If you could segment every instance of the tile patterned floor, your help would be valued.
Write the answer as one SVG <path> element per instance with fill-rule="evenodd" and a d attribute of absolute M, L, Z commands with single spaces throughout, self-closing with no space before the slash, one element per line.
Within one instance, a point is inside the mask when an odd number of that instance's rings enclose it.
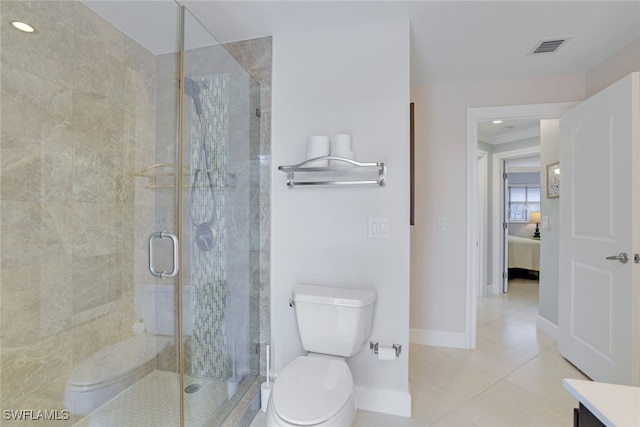
<path fill-rule="evenodd" d="M 74 427 L 145 427 L 174 426 L 179 425 L 179 410 L 178 379 L 175 373 L 164 371 L 155 370 L 139 381 L 133 386 L 127 389 L 75 424 Z M 196 383 L 201 384 L 201 389 L 195 393 L 185 395 L 185 424 L 189 426 L 196 426 L 203 425 L 203 416 L 212 414 L 212 408 L 218 407 L 228 399 L 228 389 L 227 382 L 185 377 L 185 385 Z"/>
<path fill-rule="evenodd" d="M 359 410 L 353 427 L 383 427 L 426 426 L 441 427 L 524 427 L 528 426 L 563 427 L 572 426 L 573 408 L 577 403 L 561 384 L 562 378 L 587 379 L 584 375 L 560 356 L 553 338 L 536 329 L 538 290 L 538 282 L 520 279 L 510 281 L 510 293 L 479 298 L 478 310 L 477 349 L 469 350 L 414 345 L 410 345 L 410 386 L 412 397 L 412 418 L 403 418 Z M 261 411 L 251 427 L 264 427 L 264 417 Z"/>

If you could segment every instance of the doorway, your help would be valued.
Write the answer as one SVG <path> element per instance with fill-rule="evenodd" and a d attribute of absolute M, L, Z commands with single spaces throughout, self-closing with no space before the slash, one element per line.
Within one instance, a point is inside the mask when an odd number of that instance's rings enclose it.
<path fill-rule="evenodd" d="M 508 280 L 516 274 L 527 276 L 536 275 L 540 270 L 540 242 L 539 223 L 540 207 L 540 152 L 539 137 L 530 141 L 538 144 L 527 148 L 496 153 L 493 156 L 494 171 L 493 178 L 494 185 L 498 188 L 499 197 L 493 200 L 494 214 L 491 219 L 493 232 L 492 251 L 490 257 L 493 261 L 492 270 L 493 274 L 492 293 L 508 292 Z"/>
<path fill-rule="evenodd" d="M 477 190 L 478 186 L 477 154 L 478 146 L 478 122 L 485 120 L 528 118 L 547 119 L 557 118 L 566 111 L 576 104 L 572 102 L 564 103 L 540 104 L 517 106 L 468 108 L 467 113 L 467 218 L 467 247 L 466 252 L 467 256 L 466 293 L 466 313 L 465 340 L 466 348 L 475 348 L 476 344 L 477 310 L 477 286 L 479 278 L 476 274 L 480 257 L 478 243 L 478 229 L 477 220 L 479 207 Z M 494 184 L 492 191 L 497 192 Z"/>

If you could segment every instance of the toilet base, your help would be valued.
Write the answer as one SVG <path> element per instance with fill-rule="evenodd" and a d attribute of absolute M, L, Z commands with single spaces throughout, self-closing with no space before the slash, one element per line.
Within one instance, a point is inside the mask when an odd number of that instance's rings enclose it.
<path fill-rule="evenodd" d="M 315 427 L 351 427 L 356 415 L 356 410 L 355 397 L 352 393 L 344 408 L 334 416 L 322 423 L 313 425 Z M 282 419 L 277 414 L 276 415 L 270 400 L 267 407 L 266 419 L 267 427 L 299 427 L 299 425 L 290 423 Z"/>

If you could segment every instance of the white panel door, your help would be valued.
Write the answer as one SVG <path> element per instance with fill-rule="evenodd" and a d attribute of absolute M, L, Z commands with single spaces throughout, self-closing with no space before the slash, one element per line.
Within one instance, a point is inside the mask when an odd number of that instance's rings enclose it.
<path fill-rule="evenodd" d="M 563 356 L 594 380 L 619 384 L 640 385 L 639 321 L 640 291 L 640 265 L 633 259 L 640 251 L 639 203 L 640 151 L 640 114 L 639 73 L 633 73 L 565 113 L 560 122 L 560 166 L 561 170 L 560 199 L 561 232 L 560 238 L 559 337 L 559 349 Z M 625 253 L 627 262 L 622 259 L 606 259 Z"/>

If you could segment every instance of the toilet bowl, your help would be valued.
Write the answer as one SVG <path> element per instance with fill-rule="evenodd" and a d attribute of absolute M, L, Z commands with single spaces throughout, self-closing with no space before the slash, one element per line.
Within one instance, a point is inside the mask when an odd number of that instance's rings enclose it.
<path fill-rule="evenodd" d="M 65 396 L 65 406 L 71 413 L 79 415 L 86 415 L 155 369 L 156 341 L 154 336 L 141 335 L 132 337 L 108 347 L 90 356 L 75 367 L 68 381 Z"/>
<path fill-rule="evenodd" d="M 353 390 L 353 382 L 351 373 L 345 361 L 339 358 L 327 358 L 312 354 L 296 358 L 283 369 L 273 387 L 267 409 L 268 425 L 285 427 L 302 426 L 323 426 L 346 427 L 350 426 L 355 416 L 356 408 Z"/>
<path fill-rule="evenodd" d="M 326 427 L 350 427 L 355 417 L 356 407 L 353 378 L 345 359 L 361 351 L 370 334 L 375 293 L 370 291 L 299 284 L 294 286 L 292 302 L 295 307 L 299 333 L 304 349 L 309 351 L 308 355 L 298 357 L 285 366 L 274 383 L 269 399 L 266 418 L 268 427 L 292 427 L 303 426 Z"/>
<path fill-rule="evenodd" d="M 170 285 L 136 285 L 135 304 L 136 318 L 133 329 L 136 335 L 99 350 L 74 367 L 67 381 L 64 402 L 67 410 L 76 415 L 87 415 L 115 396 L 141 379 L 156 368 L 156 356 L 175 342 L 173 312 L 174 287 Z M 186 313 L 193 313 L 193 287 L 185 286 L 184 304 Z M 190 337 L 193 327 L 193 318 L 185 316 L 184 335 Z"/>

